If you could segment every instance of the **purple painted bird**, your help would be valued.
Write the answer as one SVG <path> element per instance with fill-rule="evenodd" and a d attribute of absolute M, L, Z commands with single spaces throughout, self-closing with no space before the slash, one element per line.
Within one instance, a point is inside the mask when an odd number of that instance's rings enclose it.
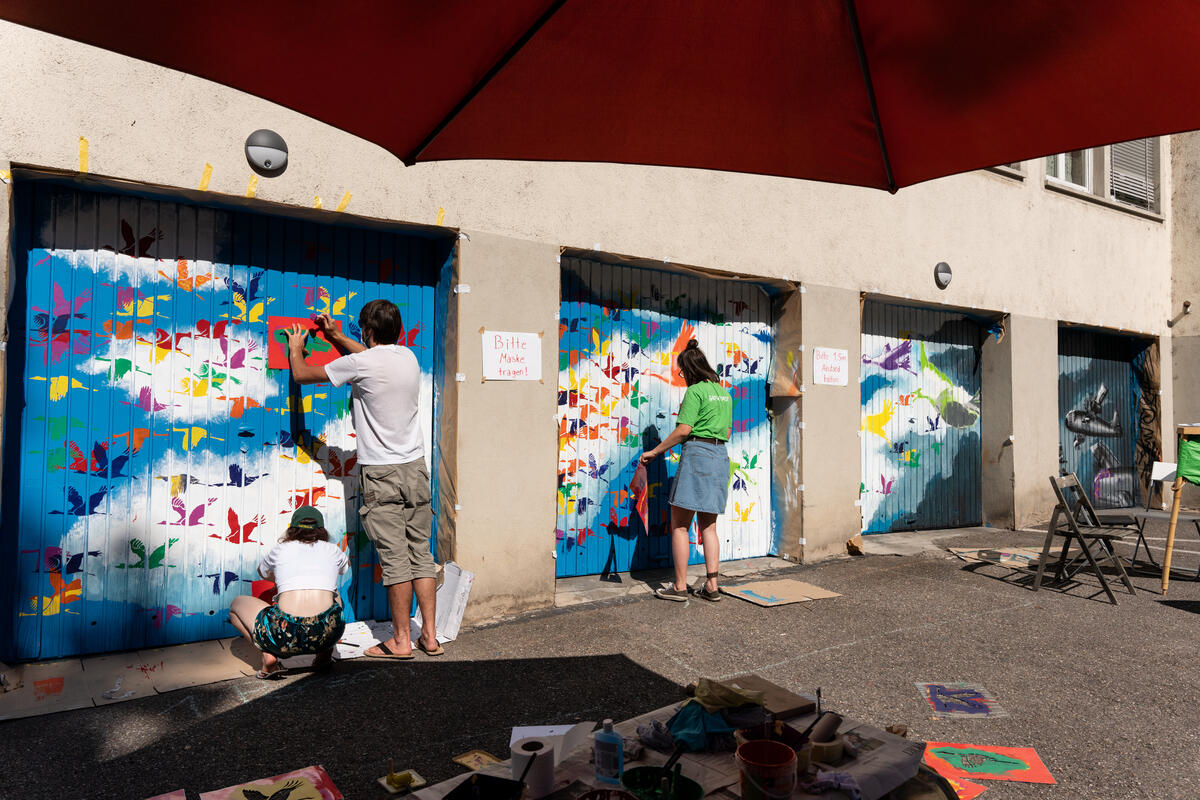
<path fill-rule="evenodd" d="M 914 375 L 918 374 L 911 367 L 912 344 L 911 340 L 903 340 L 894 349 L 890 343 L 885 343 L 883 351 L 876 356 L 872 357 L 865 354 L 862 357 L 862 364 L 873 364 L 886 371 L 904 370 Z"/>

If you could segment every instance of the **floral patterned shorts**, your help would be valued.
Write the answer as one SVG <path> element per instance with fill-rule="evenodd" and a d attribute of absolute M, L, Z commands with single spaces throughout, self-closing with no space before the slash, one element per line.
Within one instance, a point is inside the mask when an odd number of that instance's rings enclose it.
<path fill-rule="evenodd" d="M 262 650 L 278 657 L 285 658 L 298 655 L 316 654 L 332 648 L 345 630 L 340 597 L 335 594 L 335 601 L 330 607 L 318 615 L 307 617 L 297 617 L 281 611 L 277 605 L 272 605 L 261 611 L 256 618 L 253 633 L 254 642 Z"/>

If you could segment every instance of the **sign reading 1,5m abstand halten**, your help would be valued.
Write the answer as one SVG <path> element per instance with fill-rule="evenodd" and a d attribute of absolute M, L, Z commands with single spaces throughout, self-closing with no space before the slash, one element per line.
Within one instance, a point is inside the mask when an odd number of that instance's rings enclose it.
<path fill-rule="evenodd" d="M 848 385 L 848 350 L 842 349 L 815 347 L 813 353 L 813 367 L 814 383 L 821 385 L 842 386 Z"/>
<path fill-rule="evenodd" d="M 541 380 L 541 333 L 530 333 L 491 331 L 485 329 L 482 334 L 483 366 L 483 379 L 488 380 Z"/>

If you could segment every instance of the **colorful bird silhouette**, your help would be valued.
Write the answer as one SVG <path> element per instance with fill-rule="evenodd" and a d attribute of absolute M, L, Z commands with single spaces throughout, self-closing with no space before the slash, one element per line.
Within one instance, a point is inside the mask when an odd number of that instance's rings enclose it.
<path fill-rule="evenodd" d="M 152 413 L 167 409 L 172 406 L 160 403 L 153 398 L 151 388 L 146 386 L 139 390 L 138 398 L 135 402 L 121 401 L 127 405 L 133 405 L 145 411 Z"/>
<path fill-rule="evenodd" d="M 132 553 L 138 556 L 138 562 L 131 564 L 117 564 L 116 568 L 123 569 L 127 568 L 131 569 L 144 568 L 150 569 L 163 566 L 169 548 L 181 540 L 177 538 L 169 538 L 167 542 L 154 549 L 147 559 L 147 551 L 144 542 L 138 538 L 131 538 L 128 545 Z M 176 565 L 164 565 L 172 568 Z"/>
<path fill-rule="evenodd" d="M 227 590 L 231 583 L 240 580 L 237 572 L 225 571 L 211 574 L 205 574 L 199 575 L 196 577 L 209 578 L 213 579 L 213 594 L 220 594 L 222 590 Z M 221 586 L 223 580 L 224 586 Z"/>
<path fill-rule="evenodd" d="M 245 800 L 293 800 L 290 795 L 303 784 L 299 779 L 294 779 L 289 781 L 269 796 L 256 790 L 243 787 L 241 790 Z M 299 798 L 295 798 L 295 800 L 302 800 Z"/>
<path fill-rule="evenodd" d="M 92 299 L 91 289 L 86 289 L 68 302 L 60 284 L 54 282 L 52 308 L 48 311 L 35 306 L 30 306 L 35 313 L 30 346 L 46 348 L 43 357 L 43 364 L 56 364 L 67 352 L 84 356 L 90 353 L 90 331 L 86 329 L 72 329 L 72 320 L 86 320 L 88 316 L 82 313 L 82 307 Z"/>
<path fill-rule="evenodd" d="M 208 484 L 212 486 L 229 486 L 244 487 L 249 485 L 260 478 L 265 477 L 265 474 L 251 476 L 244 473 L 240 465 L 236 463 L 232 463 L 227 466 L 229 482 Z"/>
<path fill-rule="evenodd" d="M 192 527 L 199 525 L 212 525 L 203 521 L 205 512 L 210 505 L 217 501 L 216 497 L 209 498 L 207 502 L 196 505 L 189 510 L 184 500 L 179 497 L 172 497 L 171 502 L 172 509 L 177 516 L 175 521 L 162 521 L 158 524 Z"/>
<path fill-rule="evenodd" d="M 195 485 L 209 485 L 204 483 L 197 478 L 187 473 L 181 473 L 172 475 L 156 475 L 155 479 L 169 482 L 171 495 L 176 496 L 180 495 L 189 487 Z"/>
<path fill-rule="evenodd" d="M 176 263 L 175 274 L 171 275 L 159 269 L 158 274 L 170 281 L 181 290 L 191 292 L 198 289 L 204 285 L 215 280 L 214 274 L 210 272 L 205 274 L 191 274 L 190 265 L 186 259 L 178 259 Z"/>
<path fill-rule="evenodd" d="M 162 240 L 164 235 L 157 226 L 153 228 L 145 235 L 136 240 L 130 223 L 122 218 L 120 226 L 123 242 L 123 246 L 119 248 L 109 245 L 102 246 L 102 249 L 138 258 L 150 257 L 150 248 L 157 242 Z"/>
<path fill-rule="evenodd" d="M 89 497 L 86 504 L 80 492 L 73 487 L 67 486 L 66 491 L 68 506 L 67 510 L 50 510 L 49 514 L 59 514 L 71 516 L 84 516 L 107 513 L 98 510 L 108 492 L 108 487 L 103 487 Z"/>
<path fill-rule="evenodd" d="M 259 543 L 250 538 L 253 534 L 254 529 L 258 526 L 267 523 L 264 515 L 257 515 L 249 521 L 243 524 L 239 521 L 239 514 L 231 507 L 227 513 L 227 520 L 230 534 L 223 536 L 216 534 L 210 534 L 209 538 L 223 539 L 233 544 Z"/>

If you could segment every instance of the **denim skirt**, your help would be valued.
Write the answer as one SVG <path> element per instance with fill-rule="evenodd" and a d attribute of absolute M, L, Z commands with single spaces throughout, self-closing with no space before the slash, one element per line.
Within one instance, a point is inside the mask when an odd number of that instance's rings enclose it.
<path fill-rule="evenodd" d="M 703 513 L 724 514 L 726 509 L 730 472 L 730 462 L 725 445 L 701 441 L 688 441 L 683 444 L 680 462 L 671 490 L 669 502 L 672 506 Z"/>

